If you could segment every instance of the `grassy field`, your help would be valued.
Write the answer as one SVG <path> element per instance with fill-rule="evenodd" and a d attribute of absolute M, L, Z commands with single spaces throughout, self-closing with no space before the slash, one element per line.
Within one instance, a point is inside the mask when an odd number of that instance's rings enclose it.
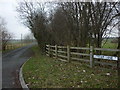
<path fill-rule="evenodd" d="M 117 48 L 117 44 L 115 43 L 111 43 L 109 42 L 105 44 L 103 48 L 105 48 L 116 49 Z"/>
<path fill-rule="evenodd" d="M 24 65 L 23 70 L 23 75 L 27 84 L 28 84 L 29 88 L 115 88 L 117 87 L 117 83 L 118 79 L 117 72 L 116 70 L 101 68 L 97 66 L 93 68 L 88 67 L 87 64 L 83 63 L 77 62 L 66 63 L 61 61 L 50 58 L 44 55 L 41 55 L 37 46 L 32 47 L 32 49 L 34 52 L 34 56 Z"/>
<path fill-rule="evenodd" d="M 103 47 L 104 48 L 116 49 L 117 47 L 117 43 L 111 43 L 111 40 L 108 40 Z M 103 42 L 104 44 L 104 41 Z"/>
<path fill-rule="evenodd" d="M 111 43 L 112 39 L 108 39 L 108 40 L 104 46 L 102 48 L 117 49 L 117 43 Z M 104 51 L 102 51 L 102 53 L 103 55 L 114 56 L 114 54 L 117 52 Z M 104 44 L 104 41 L 103 42 Z"/>

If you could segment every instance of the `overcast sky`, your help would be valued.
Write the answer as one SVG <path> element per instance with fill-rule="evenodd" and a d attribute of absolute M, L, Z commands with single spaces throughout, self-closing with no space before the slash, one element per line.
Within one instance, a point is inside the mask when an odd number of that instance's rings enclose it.
<path fill-rule="evenodd" d="M 22 24 L 18 16 L 18 13 L 16 11 L 17 0 L 0 0 L 0 16 L 4 18 L 7 23 L 7 28 L 9 32 L 13 33 L 15 39 L 16 37 L 17 39 L 21 37 L 21 34 L 23 34 L 23 36 L 28 33 L 30 33 L 30 30 Z"/>
<path fill-rule="evenodd" d="M 21 38 L 21 33 L 24 37 L 25 34 L 30 33 L 30 30 L 22 24 L 20 19 L 19 19 L 17 11 L 16 13 L 17 2 L 19 1 L 23 1 L 21 0 L 0 0 L 0 16 L 4 18 L 7 23 L 7 27 L 8 31 L 14 34 L 14 38 L 19 39 Z M 34 1 L 53 1 L 51 0 L 31 0 Z M 115 35 L 111 35 L 113 36 L 117 36 L 117 34 L 113 34 Z M 65 0 L 60 0 L 63 1 Z"/>

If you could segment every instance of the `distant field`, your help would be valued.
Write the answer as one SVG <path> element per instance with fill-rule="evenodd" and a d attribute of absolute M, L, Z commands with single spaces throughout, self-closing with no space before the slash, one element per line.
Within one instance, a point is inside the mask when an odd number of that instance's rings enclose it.
<path fill-rule="evenodd" d="M 116 43 L 114 43 L 110 42 L 114 39 L 108 39 L 107 41 L 102 48 L 117 49 L 118 44 Z M 102 53 L 103 55 L 107 55 L 111 56 L 115 54 L 117 52 L 112 52 L 108 51 L 110 52 L 106 51 L 103 51 Z M 103 44 L 105 42 L 103 39 Z"/>
<path fill-rule="evenodd" d="M 6 50 L 1 52 L 5 53 L 15 49 L 28 45 L 30 43 L 21 43 L 18 42 L 14 43 L 10 43 L 6 46 Z"/>
<path fill-rule="evenodd" d="M 7 45 L 6 48 L 6 50 L 1 52 L 5 53 L 12 50 L 22 47 L 29 44 L 33 42 L 35 42 L 35 40 L 28 41 L 22 40 L 22 42 L 19 38 L 18 40 L 10 40 Z"/>
<path fill-rule="evenodd" d="M 117 43 L 113 43 L 107 42 L 103 47 L 103 48 L 107 48 L 116 49 L 117 47 Z"/>
<path fill-rule="evenodd" d="M 21 40 L 11 40 L 8 42 L 13 44 L 16 43 L 21 43 Z"/>
<path fill-rule="evenodd" d="M 35 42 L 35 40 L 29 40 L 31 41 L 27 40 L 28 41 L 24 40 L 20 41 L 22 40 L 12 40 L 8 42 L 12 44 L 21 43 L 26 43 Z"/>
<path fill-rule="evenodd" d="M 106 43 L 104 45 L 105 40 L 103 40 L 103 44 L 104 44 L 103 48 L 105 48 L 116 49 L 118 44 L 116 43 L 114 43 L 110 42 L 114 39 L 108 39 Z"/>

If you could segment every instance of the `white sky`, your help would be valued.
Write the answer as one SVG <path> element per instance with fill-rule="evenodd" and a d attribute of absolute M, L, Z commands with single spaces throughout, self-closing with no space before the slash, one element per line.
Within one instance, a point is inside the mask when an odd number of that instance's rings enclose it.
<path fill-rule="evenodd" d="M 23 36 L 28 33 L 30 33 L 30 30 L 22 24 L 18 16 L 18 12 L 17 14 L 16 9 L 17 1 L 15 0 L 0 0 L 0 16 L 4 18 L 7 23 L 7 28 L 9 32 L 13 33 L 14 37 L 14 38 L 18 39 L 21 38 L 21 34 L 23 34 Z"/>

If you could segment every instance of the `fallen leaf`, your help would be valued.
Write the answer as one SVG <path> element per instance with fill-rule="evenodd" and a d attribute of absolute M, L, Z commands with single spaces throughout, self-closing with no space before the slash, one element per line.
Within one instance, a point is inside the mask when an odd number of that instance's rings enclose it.
<path fill-rule="evenodd" d="M 83 72 L 86 72 L 84 69 Z"/>
<path fill-rule="evenodd" d="M 106 73 L 107 76 L 110 76 L 110 73 Z"/>

